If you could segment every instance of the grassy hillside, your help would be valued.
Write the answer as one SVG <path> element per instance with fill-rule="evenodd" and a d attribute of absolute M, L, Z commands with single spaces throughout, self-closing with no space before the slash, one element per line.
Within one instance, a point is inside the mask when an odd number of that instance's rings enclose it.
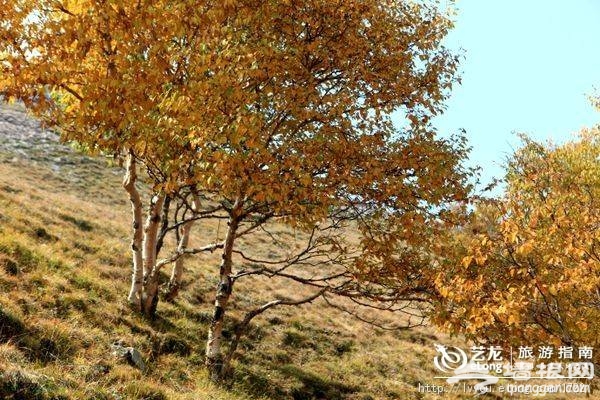
<path fill-rule="evenodd" d="M 18 110 L 3 108 L 0 114 L 0 398 L 15 399 L 299 399 L 434 399 L 438 395 L 418 393 L 417 384 L 433 383 L 436 374 L 432 361 L 435 342 L 453 343 L 450 339 L 430 329 L 392 332 L 371 327 L 336 311 L 323 313 L 323 305 L 317 302 L 300 308 L 274 310 L 255 321 L 250 339 L 242 343 L 242 356 L 235 366 L 235 374 L 228 389 L 209 384 L 202 367 L 204 346 L 210 316 L 217 261 L 214 255 L 195 257 L 188 262 L 184 289 L 175 303 L 160 302 L 157 320 L 150 321 L 138 316 L 128 308 L 125 298 L 129 284 L 130 269 L 129 242 L 130 226 L 128 201 L 120 186 L 121 172 L 117 167 L 108 167 L 106 161 L 80 155 L 56 142 L 52 135 L 40 134 L 39 128 Z M 267 292 L 280 296 L 289 289 L 282 283 L 266 284 L 252 281 L 236 290 L 234 302 L 255 302 Z M 118 341 L 138 349 L 149 366 L 144 373 L 111 354 L 111 345 Z M 218 226 L 198 226 L 193 237 L 214 237 Z"/>

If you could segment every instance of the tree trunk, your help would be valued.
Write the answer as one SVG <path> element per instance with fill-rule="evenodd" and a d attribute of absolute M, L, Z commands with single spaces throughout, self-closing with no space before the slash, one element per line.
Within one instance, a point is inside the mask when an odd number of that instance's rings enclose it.
<path fill-rule="evenodd" d="M 126 172 L 123 183 L 123 186 L 128 193 L 132 209 L 133 235 L 131 247 L 133 263 L 131 285 L 130 291 L 128 297 L 128 302 L 141 310 L 141 298 L 143 282 L 143 266 L 142 243 L 143 236 L 142 225 L 142 204 L 139 193 L 135 186 L 137 178 L 136 169 L 136 162 L 133 154 L 131 151 L 128 155 L 126 165 Z"/>
<path fill-rule="evenodd" d="M 239 223 L 238 213 L 242 207 L 239 198 L 231 212 L 228 224 L 229 225 L 224 245 L 220 270 L 220 277 L 216 292 L 213 316 L 209 329 L 206 350 L 206 364 L 211 380 L 216 382 L 221 380 L 223 376 L 223 354 L 221 346 L 223 323 L 228 301 L 231 295 L 233 282 L 231 277 L 232 267 L 232 255 L 236 233 Z"/>
<path fill-rule="evenodd" d="M 156 248 L 157 246 L 157 258 L 160 253 L 162 249 L 166 235 L 168 231 L 169 223 L 169 218 L 170 204 L 172 200 L 172 196 L 166 195 L 164 200 L 162 209 L 161 214 L 161 224 L 158 235 L 157 243 Z"/>
<path fill-rule="evenodd" d="M 175 261 L 167 288 L 167 292 L 165 296 L 166 301 L 173 301 L 177 296 L 182 282 L 185 260 L 185 255 L 180 255 L 178 259 Z M 181 253 L 188 247 L 190 232 L 194 223 L 193 220 L 185 223 L 181 228 L 181 235 L 177 251 Z M 197 211 L 200 209 L 200 203 L 198 197 L 194 192 L 192 200 L 192 208 L 195 216 Z"/>
<path fill-rule="evenodd" d="M 185 255 L 180 255 L 178 259 L 175 261 L 167 288 L 167 292 L 165 296 L 166 301 L 173 301 L 177 297 L 182 280 L 185 259 Z M 180 240 L 177 251 L 181 252 L 188 247 L 190 231 L 194 221 L 189 221 L 182 226 Z"/>
<path fill-rule="evenodd" d="M 144 227 L 143 258 L 144 274 L 144 278 L 142 296 L 142 312 L 148 316 L 153 316 L 156 309 L 158 298 L 159 279 L 158 270 L 156 267 L 157 240 L 158 230 L 160 223 L 162 206 L 165 199 L 165 195 L 161 193 L 154 197 L 149 208 L 146 223 Z"/>

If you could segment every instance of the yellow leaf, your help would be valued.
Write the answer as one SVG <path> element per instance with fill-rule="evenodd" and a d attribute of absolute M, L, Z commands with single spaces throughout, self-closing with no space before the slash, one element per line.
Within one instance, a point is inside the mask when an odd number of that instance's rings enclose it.
<path fill-rule="evenodd" d="M 468 268 L 471 263 L 472 262 L 474 257 L 472 256 L 467 256 L 463 258 L 461 264 L 464 266 L 462 267 Z"/>

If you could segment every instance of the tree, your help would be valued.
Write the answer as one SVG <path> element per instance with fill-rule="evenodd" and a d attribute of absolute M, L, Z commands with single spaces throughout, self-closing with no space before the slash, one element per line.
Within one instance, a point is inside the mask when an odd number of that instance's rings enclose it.
<path fill-rule="evenodd" d="M 446 292 L 446 305 L 451 312 L 443 323 L 452 330 L 466 333 L 473 338 L 498 344 L 550 343 L 558 345 L 596 346 L 598 342 L 600 263 L 598 222 L 600 218 L 600 134 L 597 128 L 583 131 L 576 140 L 558 146 L 538 143 L 525 137 L 524 144 L 509 161 L 506 178 L 507 186 L 504 198 L 478 208 L 469 229 L 462 233 L 463 263 L 448 269 L 448 287 L 462 287 L 461 291 Z"/>
<path fill-rule="evenodd" d="M 220 59 L 221 52 L 226 59 L 228 50 L 222 45 L 224 32 L 221 27 L 231 7 L 225 5 L 188 1 L 166 2 L 162 1 L 110 2 L 89 0 L 57 1 L 1 0 L 0 5 L 0 60 L 2 71 L 0 78 L 0 92 L 7 98 L 20 100 L 48 126 L 57 129 L 63 141 L 75 141 L 83 148 L 93 153 L 105 153 L 125 160 L 126 168 L 123 185 L 129 196 L 132 207 L 132 250 L 133 272 L 129 301 L 148 315 L 153 315 L 158 297 L 158 273 L 161 267 L 155 264 L 164 233 L 177 231 L 161 225 L 168 213 L 170 199 L 179 197 L 181 187 L 188 193 L 190 185 L 188 173 L 196 155 L 196 144 L 202 138 L 194 138 L 195 125 L 177 129 L 167 110 L 183 108 L 182 98 L 176 105 L 170 94 L 175 88 L 185 86 L 200 101 L 201 96 L 209 100 L 212 95 L 205 86 L 219 78 L 205 72 L 219 62 L 222 74 L 232 71 Z M 142 196 L 138 190 L 140 165 L 145 169 L 142 178 L 151 187 L 145 219 Z M 197 88 L 191 91 L 187 68 L 194 68 Z M 213 53 L 207 58 L 208 50 L 197 52 L 198 48 L 210 49 Z M 181 259 L 176 270 L 182 270 Z M 212 126 L 214 121 L 208 121 L 205 126 Z"/>
<path fill-rule="evenodd" d="M 208 336 L 206 362 L 215 381 L 221 378 L 235 350 L 237 341 L 252 318 L 273 306 L 299 304 L 324 296 L 333 305 L 332 295 L 347 297 L 357 305 L 402 308 L 401 301 L 427 302 L 432 272 L 427 270 L 434 234 L 453 219 L 450 205 L 466 200 L 469 172 L 460 167 L 467 150 L 461 140 L 438 140 L 428 125 L 428 118 L 441 111 L 442 104 L 455 78 L 456 59 L 439 44 L 451 23 L 435 8 L 418 3 L 380 2 L 316 2 L 295 4 L 264 2 L 249 8 L 241 2 L 227 24 L 236 36 L 237 74 L 222 78 L 225 83 L 212 100 L 222 115 L 215 115 L 219 132 L 203 136 L 202 161 L 195 164 L 194 179 L 222 208 L 220 217 L 229 220 L 225 240 L 203 248 L 212 250 L 220 248 L 222 259 L 212 321 Z M 236 281 L 252 276 L 279 277 L 315 288 L 313 293 L 302 299 L 266 300 L 263 305 L 248 311 L 227 354 L 222 347 L 222 328 Z M 268 228 L 276 220 L 306 233 L 304 245 L 277 261 L 237 251 L 236 242 L 241 238 Z M 207 116 L 173 110 L 171 116 L 179 126 L 199 125 Z M 390 114 L 401 109 L 412 125 L 404 131 L 395 129 Z M 204 100 L 173 92 L 174 99 L 188 98 L 193 109 L 205 106 Z M 358 229 L 361 237 L 355 244 L 343 238 L 349 229 Z M 396 285 L 385 285 L 394 278 Z"/>
<path fill-rule="evenodd" d="M 275 306 L 303 304 L 321 297 L 331 305 L 353 312 L 346 304 L 396 310 L 418 315 L 436 294 L 431 281 L 440 273 L 435 235 L 461 218 L 470 187 L 468 182 L 471 172 L 461 167 L 467 151 L 463 138 L 438 139 L 428 120 L 443 110 L 443 103 L 456 79 L 457 58 L 440 44 L 452 24 L 436 4 L 418 1 L 340 1 L 259 2 L 231 1 L 105 2 L 101 1 L 43 2 L 3 0 L 2 50 L 4 72 L 3 91 L 22 100 L 49 123 L 60 128 L 65 140 L 76 140 L 92 150 L 127 155 L 127 173 L 124 185 L 130 195 L 134 220 L 134 269 L 132 289 L 146 314 L 155 312 L 159 268 L 188 254 L 219 250 L 222 258 L 205 358 L 213 379 L 221 380 L 246 328 L 254 317 Z M 179 228 L 200 218 L 227 219 L 225 240 L 190 249 L 183 244 L 170 256 L 157 261 L 157 244 L 161 235 L 160 209 L 168 211 L 171 198 L 186 202 L 187 190 L 206 200 L 187 207 L 194 215 L 172 225 Z M 223 325 L 236 281 L 260 277 L 279 277 L 314 289 L 304 298 L 269 300 L 246 313 L 227 352 L 223 348 Z M 236 244 L 260 231 L 272 236 L 277 223 L 298 230 L 299 243 L 277 261 L 242 252 Z M 137 163 L 144 165 L 153 184 L 152 199 L 144 228 L 135 183 Z M 406 120 L 405 128 L 396 127 L 391 116 L 396 112 Z"/>
<path fill-rule="evenodd" d="M 223 207 L 223 216 L 228 222 L 225 240 L 207 247 L 221 249 L 222 262 L 219 268 L 219 283 L 216 291 L 213 318 L 209 332 L 206 354 L 208 365 L 215 380 L 221 379 L 234 355 L 237 344 L 253 318 L 271 308 L 283 305 L 298 305 L 321 297 L 330 305 L 352 313 L 371 324 L 377 322 L 359 314 L 355 308 L 370 308 L 403 311 L 409 316 L 407 327 L 423 323 L 429 303 L 435 294 L 432 290 L 434 279 L 440 272 L 434 263 L 441 254 L 435 252 L 435 236 L 458 218 L 461 210 L 451 210 L 451 204 L 466 201 L 468 173 L 459 166 L 466 150 L 447 141 L 409 134 L 385 141 L 357 146 L 350 164 L 347 158 L 338 156 L 327 157 L 329 166 L 339 171 L 346 169 L 337 182 L 326 177 L 320 182 L 321 169 L 308 170 L 311 180 L 304 183 L 285 172 L 272 177 L 269 186 L 263 182 L 269 173 L 258 165 L 254 173 L 238 180 L 242 191 L 232 197 L 216 193 Z M 288 280 L 290 287 L 297 285 L 312 288 L 311 293 L 302 298 L 266 299 L 254 309 L 248 309 L 228 350 L 222 348 L 222 329 L 234 287 L 242 280 L 259 278 Z M 267 257 L 267 249 L 238 250 L 235 243 L 243 239 L 247 243 L 261 243 L 253 237 L 263 234 L 272 243 L 271 252 L 284 252 L 278 257 Z M 297 231 L 291 244 L 289 236 L 289 229 Z M 414 150 L 419 152 L 414 160 L 407 155 Z M 284 163 L 288 155 L 279 153 L 277 157 Z M 286 196 L 279 195 L 279 190 L 286 190 Z M 282 224 L 287 224 L 290 228 L 282 231 Z M 439 185 L 441 178 L 447 185 Z"/>

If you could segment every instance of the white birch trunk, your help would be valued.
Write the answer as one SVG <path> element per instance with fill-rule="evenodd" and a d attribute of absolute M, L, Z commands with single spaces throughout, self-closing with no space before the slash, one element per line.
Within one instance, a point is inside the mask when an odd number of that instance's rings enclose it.
<path fill-rule="evenodd" d="M 133 234 L 131 247 L 132 251 L 132 258 L 133 264 L 132 271 L 131 286 L 128 298 L 129 303 L 141 310 L 141 298 L 143 283 L 143 265 L 142 242 L 143 238 L 142 223 L 142 204 L 139 193 L 136 188 L 135 185 L 137 179 L 136 162 L 132 152 L 127 156 L 126 167 L 126 172 L 123 183 L 123 186 L 128 193 L 132 209 L 132 216 Z"/>
<path fill-rule="evenodd" d="M 236 232 L 239 224 L 238 213 L 240 207 L 239 201 L 235 204 L 229 221 L 229 225 L 224 245 L 220 270 L 220 277 L 216 292 L 213 316 L 209 329 L 206 350 L 206 364 L 212 381 L 217 381 L 221 380 L 223 373 L 223 354 L 221 345 L 224 317 L 232 291 L 233 282 L 231 277 L 232 269 L 232 256 Z"/>
<path fill-rule="evenodd" d="M 152 203 L 148 211 L 146 223 L 144 227 L 143 256 L 144 278 L 142 296 L 142 302 L 143 312 L 148 315 L 152 315 L 155 310 L 158 292 L 158 272 L 156 268 L 156 248 L 158 231 L 161 219 L 161 210 L 166 196 L 162 193 L 153 198 Z"/>
<path fill-rule="evenodd" d="M 178 259 L 175 261 L 167 288 L 166 300 L 171 301 L 177 297 L 179 290 L 181 286 L 184 269 L 185 259 L 185 255 L 180 255 Z M 190 232 L 195 222 L 191 220 L 182 225 L 180 235 L 180 239 L 177 250 L 180 254 L 188 247 Z M 198 196 L 194 193 L 192 203 L 194 214 L 200 209 L 200 204 Z"/>
<path fill-rule="evenodd" d="M 171 301 L 177 297 L 182 280 L 185 260 L 185 255 L 180 255 L 178 259 L 174 263 L 171 274 L 167 289 L 166 300 Z M 181 226 L 181 235 L 177 250 L 180 254 L 188 247 L 190 232 L 193 225 L 193 221 L 189 221 Z"/>

